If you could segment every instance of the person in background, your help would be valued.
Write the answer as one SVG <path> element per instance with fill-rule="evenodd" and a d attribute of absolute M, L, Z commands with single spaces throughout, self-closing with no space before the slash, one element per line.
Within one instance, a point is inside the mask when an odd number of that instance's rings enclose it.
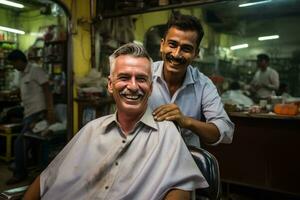
<path fill-rule="evenodd" d="M 224 109 L 219 95 L 215 86 L 209 78 L 191 65 L 192 61 L 199 55 L 199 46 L 204 34 L 202 27 L 197 18 L 187 15 L 183 15 L 179 13 L 174 13 L 169 20 L 167 24 L 167 30 L 163 39 L 161 39 L 160 50 L 162 57 L 162 61 L 155 62 L 153 65 L 154 70 L 153 79 L 153 91 L 148 103 L 153 110 L 154 119 L 158 121 L 168 120 L 173 121 L 180 127 L 183 136 L 187 144 L 191 145 L 200 146 L 199 136 L 202 142 L 210 144 L 217 144 L 221 142 L 226 143 L 231 143 L 234 130 L 234 125 L 230 120 Z"/>
<path fill-rule="evenodd" d="M 197 188 L 208 187 L 207 183 L 191 156 L 191 155 L 173 122 L 155 122 L 147 103 L 152 90 L 152 76 L 151 65 L 152 61 L 148 54 L 142 46 L 132 43 L 120 46 L 110 57 L 110 73 L 108 85 L 108 90 L 115 100 L 117 109 L 115 113 L 110 115 L 101 117 L 90 122 L 84 126 L 33 183 L 25 194 L 25 200 L 32 200 L 41 198 L 45 200 L 60 199 L 68 200 L 79 199 L 119 199 L 128 200 L 141 199 L 154 200 L 165 199 L 180 200 L 189 199 L 191 191 Z"/>
<path fill-rule="evenodd" d="M 221 95 L 222 101 L 225 104 L 237 105 L 241 105 L 247 107 L 249 107 L 253 105 L 254 103 L 252 99 L 245 95 L 241 89 L 239 82 L 235 81 L 230 84 L 229 90 L 225 92 Z"/>
<path fill-rule="evenodd" d="M 279 75 L 276 70 L 270 67 L 269 64 L 270 59 L 268 55 L 266 54 L 260 54 L 258 55 L 257 56 L 257 65 L 258 69 L 255 74 L 250 84 L 252 92 L 254 92 L 257 99 L 266 99 L 270 97 L 279 87 L 280 82 L 279 81 Z"/>
<path fill-rule="evenodd" d="M 46 73 L 42 68 L 28 61 L 25 55 L 22 51 L 18 50 L 14 50 L 8 55 L 7 60 L 10 61 L 14 68 L 20 71 L 20 94 L 22 102 L 24 109 L 24 118 L 22 122 L 23 127 L 21 132 L 15 140 L 14 145 L 15 166 L 13 169 L 13 177 L 7 180 L 6 184 L 15 184 L 24 180 L 27 176 L 26 166 L 25 162 L 30 141 L 24 138 L 24 133 L 31 130 L 31 128 L 36 122 L 46 118 L 50 124 L 54 121 L 53 106 L 52 95 L 50 90 L 48 81 L 48 77 Z"/>

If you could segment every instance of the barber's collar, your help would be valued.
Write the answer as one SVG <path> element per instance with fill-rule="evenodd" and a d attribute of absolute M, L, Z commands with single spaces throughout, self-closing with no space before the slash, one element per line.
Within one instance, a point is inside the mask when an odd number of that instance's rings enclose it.
<path fill-rule="evenodd" d="M 190 84 L 194 84 L 196 82 L 193 79 L 192 71 L 192 67 L 190 64 L 187 68 L 185 78 L 182 85 L 185 86 Z M 153 75 L 153 80 L 158 79 L 164 80 L 163 71 L 163 63 L 165 62 L 160 62 L 159 65 L 158 70 L 155 71 Z"/>

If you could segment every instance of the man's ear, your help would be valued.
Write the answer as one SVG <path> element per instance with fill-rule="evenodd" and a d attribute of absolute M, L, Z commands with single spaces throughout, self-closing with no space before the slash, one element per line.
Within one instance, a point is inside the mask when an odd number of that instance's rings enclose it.
<path fill-rule="evenodd" d="M 164 39 L 163 37 L 160 42 L 160 51 L 161 53 L 163 49 Z"/>
<path fill-rule="evenodd" d="M 112 80 L 111 76 L 108 76 L 108 91 L 111 95 L 113 92 L 113 88 L 112 83 L 113 85 Z"/>

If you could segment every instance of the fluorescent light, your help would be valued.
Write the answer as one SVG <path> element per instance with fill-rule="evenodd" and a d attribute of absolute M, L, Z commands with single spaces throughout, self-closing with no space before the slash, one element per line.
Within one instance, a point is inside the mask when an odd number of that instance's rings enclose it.
<path fill-rule="evenodd" d="M 19 8 L 24 8 L 24 5 L 22 4 L 9 1 L 5 0 L 0 0 L 0 4 L 2 4 L 14 7 Z"/>
<path fill-rule="evenodd" d="M 235 45 L 230 47 L 231 50 L 235 50 L 245 48 L 249 47 L 248 46 L 248 44 L 241 44 L 239 45 Z"/>
<path fill-rule="evenodd" d="M 14 33 L 21 34 L 25 34 L 25 32 L 21 30 L 11 28 L 2 26 L 0 26 L 0 30 Z"/>
<path fill-rule="evenodd" d="M 240 4 L 239 7 L 245 7 L 252 6 L 260 4 L 268 3 L 272 1 L 273 0 L 263 0 L 265 1 L 260 1 L 249 3 Z"/>
<path fill-rule="evenodd" d="M 41 37 L 45 34 L 38 32 L 30 32 L 29 35 L 37 37 Z"/>
<path fill-rule="evenodd" d="M 266 36 L 258 37 L 258 39 L 259 41 L 268 40 L 278 39 L 279 37 L 279 35 L 269 35 L 271 36 Z"/>

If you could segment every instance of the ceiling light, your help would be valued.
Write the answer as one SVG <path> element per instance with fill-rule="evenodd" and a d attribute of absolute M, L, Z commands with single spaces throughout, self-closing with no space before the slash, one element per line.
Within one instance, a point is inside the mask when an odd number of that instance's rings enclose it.
<path fill-rule="evenodd" d="M 273 0 L 263 0 L 265 1 L 260 1 L 248 3 L 240 4 L 239 7 L 245 7 L 257 5 L 271 2 Z"/>
<path fill-rule="evenodd" d="M 231 50 L 235 50 L 239 49 L 246 48 L 250 45 L 246 44 L 241 44 L 239 45 L 235 45 L 230 47 Z"/>
<path fill-rule="evenodd" d="M 0 26 L 0 30 L 14 33 L 21 34 L 25 34 L 25 32 L 21 30 L 11 28 L 2 26 Z"/>
<path fill-rule="evenodd" d="M 259 41 L 268 40 L 278 39 L 279 37 L 279 35 L 269 35 L 271 36 L 266 36 L 258 37 L 258 39 Z"/>
<path fill-rule="evenodd" d="M 24 8 L 24 5 L 22 4 L 9 1 L 5 0 L 0 0 L 0 4 L 2 4 L 14 7 L 19 8 Z"/>

